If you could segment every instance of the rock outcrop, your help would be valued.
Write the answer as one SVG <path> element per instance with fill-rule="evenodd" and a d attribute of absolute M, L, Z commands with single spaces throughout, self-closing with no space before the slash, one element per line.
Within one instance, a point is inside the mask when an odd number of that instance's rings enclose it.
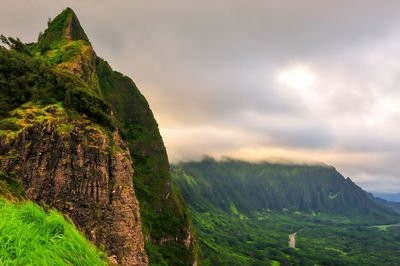
<path fill-rule="evenodd" d="M 123 265 L 146 265 L 148 262 L 144 247 L 139 204 L 136 198 L 132 182 L 133 169 L 129 150 L 121 139 L 117 131 L 109 132 L 98 126 L 89 120 L 77 121 L 67 117 L 61 106 L 53 105 L 41 109 L 33 106 L 25 105 L 13 112 L 17 124 L 24 128 L 16 132 L 9 131 L 0 136 L 0 149 L 1 171 L 6 174 L 13 174 L 21 179 L 28 199 L 54 207 L 68 215 L 81 231 L 85 232 L 88 238 L 98 246 L 103 246 L 111 258 Z"/>

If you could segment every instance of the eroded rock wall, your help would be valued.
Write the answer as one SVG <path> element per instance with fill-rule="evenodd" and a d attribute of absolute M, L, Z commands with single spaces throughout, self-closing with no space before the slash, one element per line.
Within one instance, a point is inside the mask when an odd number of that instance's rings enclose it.
<path fill-rule="evenodd" d="M 117 131 L 110 133 L 88 120 L 78 121 L 68 118 L 63 110 L 55 105 L 42 109 L 26 106 L 15 112 L 16 123 L 24 127 L 17 132 L 7 132 L 0 137 L 0 169 L 3 173 L 19 177 L 23 184 L 28 198 L 42 204 L 46 204 L 55 208 L 68 215 L 81 231 L 85 232 L 88 238 L 98 246 L 103 246 L 112 259 L 123 265 L 148 265 L 148 260 L 145 252 L 140 215 L 140 208 L 137 200 L 132 182 L 133 169 L 129 150 L 121 139 Z"/>

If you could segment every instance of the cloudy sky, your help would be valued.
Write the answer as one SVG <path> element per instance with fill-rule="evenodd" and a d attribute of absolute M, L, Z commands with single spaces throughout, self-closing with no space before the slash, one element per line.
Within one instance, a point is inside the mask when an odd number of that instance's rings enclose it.
<path fill-rule="evenodd" d="M 45 29 L 48 17 L 52 18 L 67 6 L 73 8 L 99 56 L 105 58 L 115 69 L 132 77 L 148 100 L 157 119 L 171 162 L 200 158 L 204 155 L 227 156 L 249 160 L 264 160 L 306 162 L 322 162 L 336 167 L 342 174 L 351 178 L 362 187 L 370 191 L 400 192 L 400 1 L 298 0 L 287 1 L 191 0 L 129 0 L 81 0 L 77 1 L 47 0 L 1 0 L 0 31 L 6 35 L 18 36 L 25 42 L 35 41 L 39 32 Z"/>

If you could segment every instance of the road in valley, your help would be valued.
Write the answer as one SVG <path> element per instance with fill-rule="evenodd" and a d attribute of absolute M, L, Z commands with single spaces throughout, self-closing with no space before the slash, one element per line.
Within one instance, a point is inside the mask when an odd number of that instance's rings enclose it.
<path fill-rule="evenodd" d="M 294 248 L 295 248 L 295 238 L 297 233 L 292 233 L 294 234 L 290 234 L 289 239 L 290 237 L 289 247 Z"/>

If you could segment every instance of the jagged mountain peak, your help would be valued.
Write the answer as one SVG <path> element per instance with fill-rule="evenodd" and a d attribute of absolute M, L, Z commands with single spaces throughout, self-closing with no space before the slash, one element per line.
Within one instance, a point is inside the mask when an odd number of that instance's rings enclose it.
<path fill-rule="evenodd" d="M 52 43 L 62 41 L 62 40 L 73 41 L 81 40 L 89 43 L 89 39 L 81 26 L 78 18 L 75 13 L 71 8 L 67 7 L 58 15 L 52 20 L 49 20 L 48 27 L 43 34 L 39 35 L 38 45 L 42 48 L 48 47 Z"/>
<path fill-rule="evenodd" d="M 89 84 L 88 89 L 95 94 L 100 95 L 98 79 L 95 69 L 96 55 L 91 44 L 86 34 L 81 26 L 78 18 L 75 13 L 71 8 L 68 7 L 59 14 L 53 20 L 49 19 L 48 26 L 44 33 L 39 34 L 39 39 L 37 43 L 32 45 L 31 50 L 34 55 L 39 57 L 50 65 L 67 71 L 77 76 Z"/>

